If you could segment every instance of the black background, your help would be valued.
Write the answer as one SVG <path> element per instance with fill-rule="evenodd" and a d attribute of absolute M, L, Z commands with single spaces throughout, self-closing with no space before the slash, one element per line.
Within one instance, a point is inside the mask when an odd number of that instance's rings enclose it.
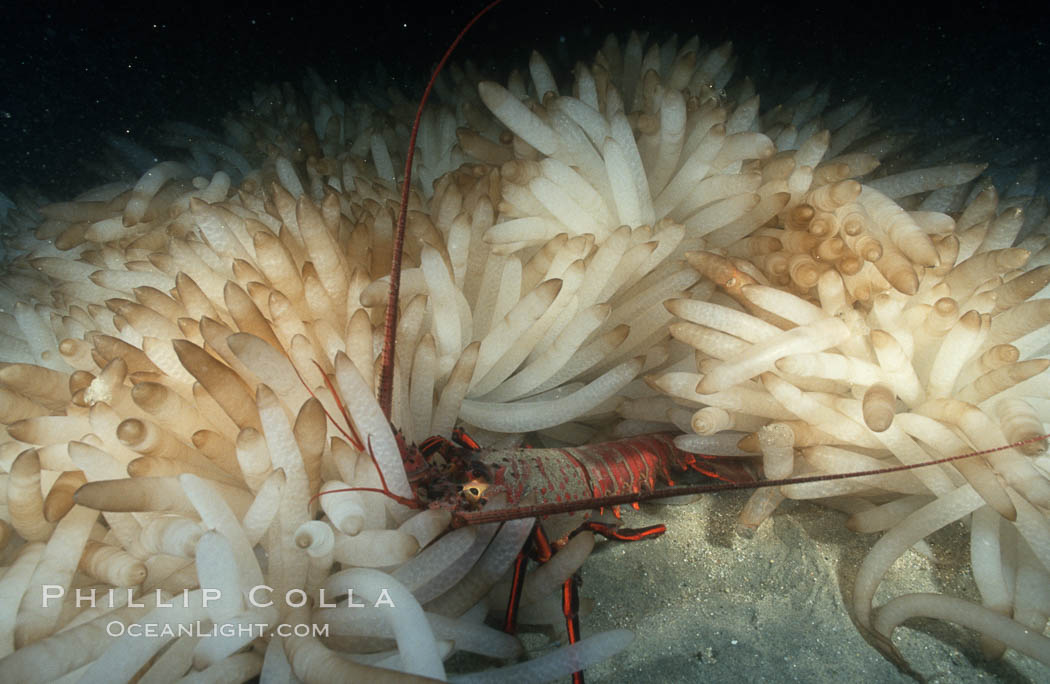
<path fill-rule="evenodd" d="M 10 5 L 0 20 L 0 191 L 30 185 L 58 199 L 98 182 L 78 161 L 99 156 L 107 136 L 126 135 L 149 146 L 154 127 L 165 120 L 181 120 L 217 129 L 220 118 L 255 82 L 290 81 L 299 84 L 308 65 L 339 85 L 344 94 L 381 63 L 391 79 L 414 97 L 438 56 L 482 3 L 433 3 L 425 5 L 342 3 L 288 7 L 269 2 L 250 7 L 145 2 L 135 7 L 94 5 L 28 7 Z M 525 65 L 530 49 L 540 46 L 547 55 L 567 46 L 574 58 L 591 55 L 607 32 L 642 28 L 658 36 L 699 34 L 707 44 L 733 39 L 743 72 L 755 78 L 760 93 L 774 93 L 788 82 L 833 81 L 837 97 L 867 92 L 879 110 L 921 129 L 955 134 L 984 133 L 987 145 L 984 154 L 1003 163 L 1038 162 L 1050 153 L 1050 30 L 1042 15 L 992 3 L 952 9 L 933 4 L 892 9 L 859 3 L 854 7 L 809 3 L 801 10 L 783 5 L 634 2 L 575 0 L 558 2 L 505 0 L 468 35 L 457 55 L 502 65 Z"/>

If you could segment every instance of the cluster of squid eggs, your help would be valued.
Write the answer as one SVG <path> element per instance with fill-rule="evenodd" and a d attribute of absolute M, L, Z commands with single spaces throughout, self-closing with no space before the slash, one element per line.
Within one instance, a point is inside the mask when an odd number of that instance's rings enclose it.
<path fill-rule="evenodd" d="M 231 195 L 225 174 L 216 174 L 210 183 L 199 183 L 193 201 L 167 179 L 182 172 L 174 166 L 152 171 L 135 188 L 146 198 L 126 195 L 94 200 L 92 221 L 61 213 L 83 211 L 85 207 L 53 207 L 44 213 L 52 220 L 37 234 L 55 239 L 61 249 L 35 244 L 33 268 L 47 277 L 19 272 L 10 279 L 37 301 L 11 306 L 23 343 L 32 342 L 29 359 L 52 372 L 13 366 L 4 369 L 6 387 L 12 388 L 12 409 L 43 415 L 65 409 L 67 420 L 55 422 L 68 432 L 33 433 L 33 422 L 19 424 L 6 448 L 12 459 L 7 502 L 18 504 L 16 533 L 48 544 L 21 552 L 22 574 L 52 572 L 35 562 L 41 552 L 72 581 L 70 558 L 58 559 L 61 547 L 88 549 L 79 560 L 81 571 L 114 586 L 136 585 L 145 573 L 149 584 L 173 591 L 198 586 L 238 586 L 248 578 L 263 579 L 262 567 L 242 552 L 258 543 L 267 551 L 266 581 L 273 585 L 316 589 L 333 581 L 332 562 L 389 568 L 416 558 L 416 568 L 429 564 L 432 574 L 416 575 L 403 569 L 418 603 L 438 599 L 464 576 L 450 570 L 454 560 L 477 556 L 486 545 L 478 538 L 494 531 L 472 531 L 442 536 L 441 547 L 427 544 L 445 527 L 439 511 L 413 515 L 390 502 L 361 492 L 358 511 L 332 502 L 325 511 L 332 524 L 312 522 L 305 500 L 321 489 L 347 482 L 361 486 L 378 486 L 376 471 L 348 439 L 324 422 L 323 404 L 333 416 L 339 413 L 319 373 L 335 376 L 359 430 L 372 437 L 369 445 L 390 488 L 404 494 L 403 483 L 397 483 L 396 446 L 383 432 L 384 422 L 371 401 L 379 323 L 377 314 L 360 306 L 390 250 L 392 187 L 371 176 L 391 177 L 390 148 L 382 134 L 360 134 L 351 143 L 348 130 L 339 133 L 351 149 L 364 145 L 372 155 L 375 172 L 353 163 L 330 165 L 331 118 L 323 115 L 341 108 L 315 94 L 314 117 L 327 123 L 302 137 L 316 145 L 320 162 L 307 162 L 304 175 L 277 149 L 270 166 Z M 680 290 L 704 297 L 678 296 L 668 303 L 665 322 L 673 314 L 681 319 L 669 328 L 675 339 L 697 349 L 698 363 L 676 343 L 664 354 L 607 366 L 623 369 L 622 393 L 635 398 L 619 408 L 628 418 L 620 432 L 662 422 L 691 427 L 697 436 L 680 439 L 682 447 L 733 454 L 737 449 L 761 453 L 767 477 L 787 476 L 800 470 L 863 470 L 879 466 L 891 451 L 900 459 L 929 457 L 923 452 L 993 446 L 1041 434 L 1038 400 L 1024 399 L 1034 393 L 1032 382 L 1044 368 L 1024 364 L 1046 344 L 1037 335 L 1043 324 L 1023 328 L 1028 314 L 1009 314 L 1046 284 L 1042 269 L 1023 270 L 1028 259 L 1024 250 L 1010 249 L 1023 223 L 1019 211 L 998 212 L 994 192 L 978 195 L 955 222 L 944 211 L 962 204 L 963 192 L 931 194 L 926 205 L 908 213 L 886 195 L 904 196 L 926 181 L 949 189 L 960 180 L 899 178 L 863 186 L 846 178 L 854 174 L 850 164 L 870 164 L 870 155 L 817 164 L 831 141 L 826 138 L 809 175 L 795 172 L 798 154 L 813 154 L 811 148 L 773 155 L 771 144 L 749 161 L 746 154 L 720 162 L 745 189 L 757 174 L 760 186 L 715 196 L 725 201 L 699 205 L 707 214 L 672 203 L 659 190 L 672 188 L 675 166 L 661 163 L 660 129 L 668 124 L 658 104 L 641 94 L 637 105 L 656 109 L 629 122 L 639 142 L 647 189 L 653 194 L 636 205 L 605 193 L 602 187 L 595 194 L 605 214 L 591 230 L 612 237 L 621 223 L 631 225 L 619 259 L 651 236 L 661 235 L 649 252 L 670 245 L 639 274 L 611 291 L 593 293 L 594 307 L 616 308 L 648 274 L 659 284 L 677 272 L 672 264 L 685 255 L 696 274 Z M 503 434 L 539 430 L 570 441 L 593 436 L 609 423 L 609 407 L 600 401 L 576 413 L 575 426 L 563 427 L 523 411 L 520 425 L 485 424 L 486 406 L 535 393 L 551 382 L 550 402 L 575 393 L 600 370 L 584 369 L 566 380 L 583 380 L 573 385 L 551 373 L 517 381 L 514 390 L 500 388 L 526 358 L 536 362 L 568 328 L 569 309 L 554 310 L 516 364 L 512 350 L 489 352 L 487 374 L 476 373 L 471 354 L 486 359 L 485 335 L 501 323 L 496 311 L 509 314 L 518 301 L 488 303 L 488 321 L 475 314 L 469 335 L 461 306 L 458 332 L 417 298 L 417 321 L 427 321 L 403 338 L 398 352 L 401 368 L 395 421 L 414 437 L 447 432 L 458 416 L 477 427 L 480 435 L 492 443 Z M 510 245 L 506 237 L 484 235 L 501 218 L 528 218 L 530 198 L 507 179 L 524 172 L 526 187 L 540 193 L 537 177 L 586 167 L 587 159 L 574 166 L 542 151 L 543 141 L 515 128 L 520 122 L 500 116 L 499 105 L 485 102 L 515 135 L 512 151 L 464 133 L 459 137 L 464 148 L 503 158 L 504 178 L 478 168 L 440 182 L 428 218 L 418 217 L 418 242 L 409 256 L 431 296 L 438 296 L 435 276 L 427 274 L 427 262 L 444 261 L 445 275 L 474 307 L 488 295 L 482 286 L 487 271 L 471 257 L 487 245 L 502 243 L 503 258 L 519 250 L 534 255 L 522 265 L 521 282 L 549 282 L 558 251 L 539 259 L 550 241 L 544 231 L 560 227 L 565 216 L 543 206 L 532 238 Z M 878 502 L 895 493 L 906 495 L 906 505 L 878 514 L 867 529 L 906 528 L 881 556 L 873 552 L 858 584 L 856 611 L 863 623 L 869 621 L 871 596 L 887 565 L 930 531 L 898 525 L 929 504 L 934 495 L 962 500 L 937 527 L 979 509 L 973 528 L 999 540 L 999 519 L 1016 520 L 1022 534 L 1008 541 L 1027 549 L 1019 539 L 1038 539 L 1046 525 L 1042 474 L 1024 469 L 1041 452 L 1037 445 L 1024 454 L 1008 453 L 992 465 L 1008 484 L 1003 488 L 987 466 L 922 470 L 874 483 L 833 485 L 818 493 L 793 493 L 802 496 L 830 496 L 875 486 L 876 490 L 859 492 Z M 19 647 L 37 641 L 70 620 L 59 612 L 23 618 L 22 632 L 9 632 Z M 250 652 L 229 660 L 202 647 L 191 659 L 196 666 L 262 668 L 262 655 Z M 307 638 L 285 648 L 289 660 L 311 651 L 295 670 L 310 671 L 312 658 L 336 668 L 329 650 Z M 78 496 L 76 507 L 70 496 L 83 483 L 74 472 L 91 482 L 125 477 L 113 461 L 126 468 L 137 461 L 135 477 Z M 781 493 L 756 494 L 745 517 L 754 524 L 773 510 Z M 177 411 L 190 422 L 177 428 L 175 444 L 161 432 L 171 427 L 149 427 L 165 411 Z M 292 98 L 272 97 L 271 121 L 294 120 L 299 114 Z M 206 559 L 232 555 L 242 577 L 214 574 L 217 563 L 201 563 L 202 544 Z M 243 614 L 244 605 L 223 607 L 207 615 L 218 624 Z M 31 489 L 62 471 L 62 487 L 51 486 L 50 503 Z M 617 330 L 596 322 L 593 336 L 576 341 L 577 351 Z M 57 321 L 46 307 L 56 281 L 64 283 Z M 594 245 L 572 237 L 555 246 L 587 255 Z M 651 384 L 680 403 L 673 407 L 642 398 L 652 396 Z M 461 613 L 482 598 L 477 594 L 439 612 Z M 346 635 L 335 646 L 369 651 L 369 645 Z M 153 476 L 165 496 L 129 483 Z M 510 557 L 503 557 L 488 570 L 490 586 L 503 571 Z M 107 659 L 81 665 L 99 670 L 120 657 L 111 647 Z M 533 71 L 534 90 L 548 93 L 541 67 Z M 1039 564 L 1023 551 L 1021 568 L 1038 574 Z M 581 306 L 558 298 L 560 291 L 545 293 L 550 305 Z M 368 550 L 381 548 L 398 555 L 367 560 Z M 610 172 L 609 190 L 632 188 Z M 456 160 L 439 154 L 431 169 L 454 165 Z M 748 118 L 741 105 L 727 117 L 729 123 Z M 610 168 L 618 150 L 605 147 L 602 158 Z M 171 649 L 175 669 L 191 656 Z M 108 529 L 96 526 L 96 508 L 105 512 Z M 718 176 L 717 169 L 693 169 L 699 178 Z M 361 530 L 392 533 L 380 543 Z M 232 515 L 207 502 L 217 498 L 227 502 Z M 165 346 L 155 341 L 182 338 L 195 342 Z M 267 173 L 281 182 L 268 188 L 260 181 Z M 435 665 L 416 662 L 408 667 L 420 673 Z M 1033 238 L 1028 251 L 1038 251 L 1046 238 Z M 509 158 L 521 154 L 528 160 L 516 169 Z M 636 335 L 632 348 L 644 348 L 648 338 Z M 114 498 L 136 502 L 114 511 Z M 481 343 L 471 352 L 462 344 L 473 337 Z M 453 234 L 467 240 L 467 248 L 453 246 Z M 481 383 L 486 391 L 471 399 L 471 387 Z M 679 406 L 699 409 L 686 421 Z M 1000 597 L 996 608 L 1003 613 L 1011 596 Z M 197 516 L 205 523 L 194 530 L 186 521 Z M 285 611 L 303 623 L 318 618 Z M 232 642 L 210 648 L 238 650 L 242 646 Z M 491 133 L 495 121 L 490 119 L 477 127 Z M 406 315 L 412 311 L 412 297 L 402 299 Z M 62 459 L 61 450 L 66 448 L 71 464 L 47 460 Z M 36 445 L 36 451 L 23 456 L 22 445 Z M 136 506 L 164 514 L 135 514 Z M 152 222 L 165 231 L 141 232 Z M 422 210 L 427 200 L 416 197 L 413 207 Z M 416 552 L 425 546 L 433 554 L 425 559 Z M 498 276 L 506 273 L 506 263 L 493 267 Z M 729 200 L 750 205 L 737 212 Z M 662 416 L 641 406 L 664 407 Z M 503 556 L 516 544 L 512 541 L 501 546 Z M 170 560 L 196 556 L 195 564 Z M 562 273 L 573 262 L 562 255 Z M 958 167 L 929 175 L 960 173 Z M 721 67 L 706 64 L 719 79 Z M 251 123 L 240 127 L 250 140 Z M 73 624 L 87 621 L 92 614 L 84 613 Z M 215 155 L 231 159 L 228 147 Z M 589 548 L 575 552 L 581 563 Z M 461 222 L 454 231 L 448 215 Z M 369 579 L 359 575 L 354 579 L 363 586 Z M 304 386 L 317 390 L 312 401 Z M 225 487 L 218 498 L 210 488 Z M 513 645 L 499 655 L 514 655 Z M 895 180 L 912 190 L 892 187 Z M 334 301 L 333 293 L 350 293 Z M 633 191 L 642 186 L 635 175 Z M 180 554 L 170 553 L 178 541 Z M 444 562 L 432 563 L 439 552 Z M 697 235 L 698 224 L 708 235 Z M 351 404 L 350 397 L 367 397 Z M 205 528 L 222 534 L 203 534 Z M 64 532 L 57 541 L 53 530 Z M 629 359 L 629 349 L 618 352 Z M 467 641 L 460 635 L 457 648 Z"/>

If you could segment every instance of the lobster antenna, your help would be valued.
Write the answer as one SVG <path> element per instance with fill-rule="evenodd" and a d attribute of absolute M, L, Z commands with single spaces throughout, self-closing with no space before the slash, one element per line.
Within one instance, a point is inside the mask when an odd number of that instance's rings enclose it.
<path fill-rule="evenodd" d="M 472 26 L 488 12 L 503 1 L 494 0 L 473 17 L 463 28 L 447 49 L 435 68 L 421 96 L 412 127 L 406 156 L 398 219 L 393 241 L 389 291 L 384 326 L 384 343 L 381 360 L 381 369 L 379 395 L 379 404 L 388 420 L 391 420 L 394 353 L 396 339 L 402 256 L 411 181 L 412 166 L 417 136 L 422 114 L 437 77 L 449 59 L 452 53 Z"/>
<path fill-rule="evenodd" d="M 626 493 L 576 501 L 552 502 L 527 506 L 515 510 L 504 509 L 473 511 L 452 513 L 451 528 L 517 519 L 558 514 L 647 501 L 675 496 L 699 494 L 745 489 L 754 489 L 856 478 L 856 477 L 887 474 L 915 469 L 993 453 L 1048 439 L 1050 435 L 1045 434 L 1039 436 L 988 449 L 960 454 L 924 462 L 900 465 L 869 471 L 813 475 L 800 477 L 752 482 L 726 482 L 677 486 L 643 492 Z"/>

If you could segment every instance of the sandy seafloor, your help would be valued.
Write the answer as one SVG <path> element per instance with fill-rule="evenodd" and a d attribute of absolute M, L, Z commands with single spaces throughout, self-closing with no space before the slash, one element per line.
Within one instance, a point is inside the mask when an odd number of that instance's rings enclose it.
<path fill-rule="evenodd" d="M 583 568 L 582 596 L 594 599 L 594 610 L 581 621 L 583 636 L 618 627 L 634 631 L 635 641 L 619 655 L 585 671 L 588 684 L 691 682 L 914 682 L 861 637 L 846 609 L 856 571 L 877 535 L 859 535 L 845 530 L 843 514 L 808 503 L 787 502 L 749 538 L 737 534 L 735 518 L 748 496 L 746 492 L 712 494 L 693 504 L 681 506 L 644 505 L 641 511 L 625 510 L 625 522 L 632 527 L 665 522 L 669 530 L 662 538 L 634 543 L 600 541 Z M 1050 671 L 1037 661 L 1010 651 L 1003 661 L 988 662 L 981 659 L 976 636 L 963 628 L 937 621 L 916 619 L 896 631 L 894 641 L 913 669 L 929 682 L 1050 682 Z M 935 555 L 933 561 L 911 550 L 891 568 L 876 596 L 876 606 L 902 593 L 933 591 L 969 598 L 977 597 L 969 569 L 967 530 L 959 523 L 928 538 Z M 537 633 L 522 635 L 527 647 L 541 654 L 550 640 Z"/>

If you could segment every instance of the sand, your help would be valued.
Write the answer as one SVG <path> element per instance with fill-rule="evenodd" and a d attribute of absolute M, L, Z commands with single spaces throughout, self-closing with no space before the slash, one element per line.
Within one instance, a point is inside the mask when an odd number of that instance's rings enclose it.
<path fill-rule="evenodd" d="M 584 635 L 616 628 L 631 629 L 637 637 L 625 652 L 585 673 L 588 684 L 631 682 L 807 682 L 840 681 L 913 682 L 860 636 L 845 607 L 857 568 L 876 536 L 854 534 L 842 527 L 846 516 L 812 504 L 788 502 L 749 539 L 736 533 L 735 519 L 748 493 L 727 493 L 709 496 L 689 506 L 648 506 L 624 514 L 631 527 L 666 522 L 669 531 L 659 539 L 633 543 L 601 542 L 584 567 L 582 595 L 594 600 L 593 611 L 581 621 Z M 962 628 L 935 621 L 919 621 L 896 631 L 895 643 L 915 671 L 931 682 L 1049 681 L 1050 672 L 1038 662 L 1010 651 L 1003 661 L 989 663 L 981 658 L 976 637 Z M 892 567 L 876 598 L 876 606 L 904 592 L 935 591 L 970 598 L 977 596 L 968 567 L 966 531 L 960 523 L 930 539 L 933 561 L 911 550 Z M 548 639 L 536 634 L 524 636 L 527 646 L 541 654 Z"/>

